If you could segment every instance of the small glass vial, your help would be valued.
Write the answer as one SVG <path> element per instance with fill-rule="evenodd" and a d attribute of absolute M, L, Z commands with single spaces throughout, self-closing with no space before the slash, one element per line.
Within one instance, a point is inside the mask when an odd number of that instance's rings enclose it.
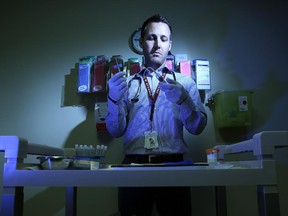
<path fill-rule="evenodd" d="M 94 159 L 90 160 L 90 170 L 95 170 L 100 168 L 100 163 L 97 159 L 93 160 Z"/>
<path fill-rule="evenodd" d="M 210 165 L 217 164 L 218 160 L 218 157 L 219 149 L 215 148 L 208 148 L 207 150 L 206 148 L 207 159 L 207 163 Z"/>

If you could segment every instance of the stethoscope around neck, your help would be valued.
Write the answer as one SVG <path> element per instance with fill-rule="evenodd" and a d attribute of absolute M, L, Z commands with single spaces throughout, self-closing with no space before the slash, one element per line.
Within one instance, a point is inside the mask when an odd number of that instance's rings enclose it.
<path fill-rule="evenodd" d="M 129 90 L 133 81 L 138 81 L 138 87 L 136 92 L 133 98 L 129 99 L 129 102 L 132 103 L 137 103 L 139 100 L 139 98 L 141 91 L 142 78 L 141 74 L 145 74 L 143 73 L 148 69 L 146 68 L 142 69 L 139 73 L 137 73 L 129 80 L 128 85 L 128 93 L 129 91 Z M 163 69 L 167 71 L 163 71 L 167 73 L 172 73 L 173 77 L 173 78 L 176 82 L 176 79 L 175 72 L 170 70 L 166 68 Z"/>

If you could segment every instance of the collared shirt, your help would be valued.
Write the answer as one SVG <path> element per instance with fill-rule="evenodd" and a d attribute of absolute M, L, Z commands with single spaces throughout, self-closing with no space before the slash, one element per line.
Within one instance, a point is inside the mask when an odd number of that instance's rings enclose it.
<path fill-rule="evenodd" d="M 178 73 L 172 73 L 167 73 L 166 78 L 173 79 L 173 74 L 175 74 L 176 79 L 186 90 L 190 96 L 180 105 L 175 104 L 167 100 L 165 93 L 161 91 L 155 103 L 155 108 L 153 116 L 152 130 L 158 132 L 157 136 L 159 147 L 154 149 L 144 149 L 145 138 L 144 133 L 151 130 L 151 125 L 149 120 L 151 109 L 151 100 L 148 95 L 143 79 L 143 73 L 139 73 L 127 78 L 128 91 L 126 93 L 123 100 L 115 104 L 108 98 L 108 113 L 106 117 L 106 122 L 107 128 L 111 135 L 115 137 L 119 137 L 125 134 L 124 143 L 124 154 L 183 154 L 187 152 L 188 148 L 183 137 L 183 126 L 192 134 L 200 134 L 205 127 L 207 122 L 207 117 L 197 89 L 196 84 L 191 77 Z M 146 70 L 144 71 L 153 94 L 154 94 L 159 82 L 154 73 L 153 74 Z M 137 102 L 130 101 L 136 98 Z"/>

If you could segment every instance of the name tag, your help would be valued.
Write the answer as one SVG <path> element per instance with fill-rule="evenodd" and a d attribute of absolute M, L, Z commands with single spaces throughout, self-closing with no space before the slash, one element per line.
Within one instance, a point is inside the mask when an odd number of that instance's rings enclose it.
<path fill-rule="evenodd" d="M 157 135 L 158 135 L 156 131 L 147 131 L 144 133 L 145 137 L 145 141 L 144 148 L 149 149 L 154 149 L 160 147 L 158 146 L 158 142 Z"/>

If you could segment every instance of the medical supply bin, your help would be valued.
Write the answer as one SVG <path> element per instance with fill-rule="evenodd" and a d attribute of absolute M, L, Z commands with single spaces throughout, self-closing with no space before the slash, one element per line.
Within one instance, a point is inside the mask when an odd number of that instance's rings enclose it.
<path fill-rule="evenodd" d="M 215 127 L 219 128 L 242 127 L 246 127 L 252 125 L 252 96 L 253 92 L 249 90 L 233 91 L 221 90 L 211 95 L 206 104 L 212 112 Z"/>

